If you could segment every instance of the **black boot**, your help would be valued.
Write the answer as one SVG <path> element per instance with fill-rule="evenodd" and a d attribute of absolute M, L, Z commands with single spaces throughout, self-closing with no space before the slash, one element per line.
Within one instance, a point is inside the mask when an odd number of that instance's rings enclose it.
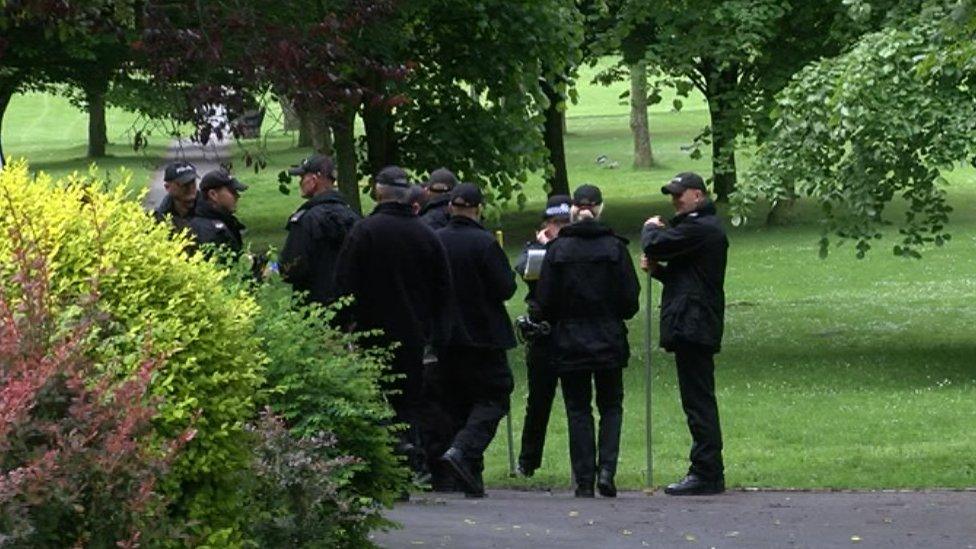
<path fill-rule="evenodd" d="M 579 482 L 578 480 L 577 486 L 575 490 L 575 497 L 580 498 L 591 498 L 595 497 L 594 490 L 594 484 L 592 480 Z"/>
<path fill-rule="evenodd" d="M 614 481 L 614 476 L 612 472 L 606 469 L 601 469 L 598 475 L 597 485 L 600 495 L 606 497 L 616 497 L 617 491 Z"/>
<path fill-rule="evenodd" d="M 459 448 L 451 447 L 442 455 L 440 459 L 452 468 L 463 488 L 466 496 L 473 497 L 484 497 L 484 486 L 480 479 L 480 474 L 473 470 L 463 453 Z"/>
<path fill-rule="evenodd" d="M 720 479 L 712 481 L 706 480 L 693 473 L 689 473 L 685 478 L 678 482 L 668 485 L 665 489 L 665 493 L 669 495 L 711 495 L 725 492 L 724 479 Z"/>

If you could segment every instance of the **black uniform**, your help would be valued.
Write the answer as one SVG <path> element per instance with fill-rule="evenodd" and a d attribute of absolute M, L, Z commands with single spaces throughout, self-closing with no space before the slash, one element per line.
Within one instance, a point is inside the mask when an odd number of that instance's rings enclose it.
<path fill-rule="evenodd" d="M 242 236 L 245 226 L 232 214 L 220 211 L 207 200 L 200 197 L 196 203 L 194 216 L 189 222 L 190 229 L 193 233 L 195 242 L 199 246 L 210 243 L 230 249 L 236 254 L 240 254 L 243 249 L 243 241 Z"/>
<path fill-rule="evenodd" d="M 543 452 L 550 414 L 558 382 L 558 375 L 551 362 L 551 335 L 541 335 L 526 341 L 526 363 L 528 387 L 528 395 L 521 439 L 521 448 L 518 460 L 520 469 L 529 475 L 541 466 Z M 542 320 L 536 296 L 537 281 L 526 279 L 527 291 L 525 299 L 529 316 L 534 321 Z M 526 244 L 520 255 L 515 268 L 516 273 L 525 274 L 529 251 L 545 249 L 547 245 L 534 241 Z"/>
<path fill-rule="evenodd" d="M 361 217 L 350 208 L 338 191 L 331 190 L 308 199 L 289 219 L 287 226 L 288 234 L 279 258 L 280 269 L 284 280 L 290 283 L 296 291 L 307 292 L 309 300 L 328 305 L 336 296 L 334 279 L 336 259 L 347 234 Z"/>
<path fill-rule="evenodd" d="M 189 210 L 186 216 L 179 215 L 175 209 L 172 198 L 167 194 L 153 212 L 154 217 L 157 222 L 166 222 L 168 218 L 172 225 L 173 232 L 177 233 L 185 229 L 189 228 L 191 219 L 193 218 L 195 206 Z"/>
<path fill-rule="evenodd" d="M 723 481 L 722 440 L 714 386 L 714 354 L 720 350 L 724 320 L 724 280 L 727 256 L 728 240 L 711 202 L 707 202 L 696 211 L 676 216 L 668 228 L 645 226 L 642 232 L 642 247 L 649 260 L 667 262 L 652 273 L 663 283 L 660 328 L 661 347 L 675 354 L 682 403 L 693 439 L 690 472 L 707 481 Z"/>
<path fill-rule="evenodd" d="M 433 230 L 437 230 L 446 227 L 450 218 L 448 208 L 451 197 L 449 193 L 442 193 L 431 198 L 424 206 L 421 210 L 419 215 L 422 221 Z"/>
<path fill-rule="evenodd" d="M 509 411 L 509 397 L 513 389 L 513 378 L 507 362 L 506 350 L 515 347 L 514 332 L 504 304 L 516 291 L 515 277 L 506 255 L 493 236 L 476 221 L 464 216 L 455 216 L 437 234 L 444 246 L 450 265 L 454 290 L 454 320 L 449 341 L 437 351 L 439 360 L 432 373 L 437 396 L 443 407 L 456 421 L 456 433 L 449 445 L 461 450 L 473 470 L 480 473 L 483 467 L 482 455 L 494 436 L 498 424 Z"/>
<path fill-rule="evenodd" d="M 600 412 L 599 453 L 599 468 L 612 477 L 616 470 L 621 430 L 623 393 L 622 370 L 627 365 L 629 350 L 625 321 L 638 312 L 639 285 L 625 239 L 616 236 L 609 228 L 594 220 L 582 220 L 563 228 L 556 239 L 549 244 L 536 292 L 543 317 L 552 323 L 553 363 L 559 373 L 569 422 L 571 462 L 577 486 L 592 488 L 596 475 L 595 437 L 591 405 L 591 380 L 595 381 L 597 406 Z"/>
<path fill-rule="evenodd" d="M 423 358 L 425 345 L 446 343 L 450 327 L 450 313 L 451 277 L 444 248 L 437 236 L 414 215 L 410 205 L 388 202 L 377 205 L 370 216 L 358 222 L 349 233 L 337 259 L 335 277 L 337 295 L 351 295 L 355 298 L 350 310 L 358 330 L 382 329 L 385 335 L 376 342 L 382 345 L 397 342 L 401 345 L 393 352 L 392 372 L 403 375 L 388 386 L 400 392 L 389 397 L 397 420 L 409 424 L 410 431 L 402 434 L 402 442 L 419 449 L 419 434 L 422 421 Z"/>

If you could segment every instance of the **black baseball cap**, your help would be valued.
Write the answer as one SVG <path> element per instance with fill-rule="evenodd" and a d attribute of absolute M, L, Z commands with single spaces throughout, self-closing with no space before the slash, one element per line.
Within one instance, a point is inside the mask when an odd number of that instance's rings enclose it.
<path fill-rule="evenodd" d="M 337 179 L 336 174 L 335 165 L 331 157 L 321 154 L 317 154 L 303 159 L 299 165 L 291 167 L 288 171 L 289 176 L 302 176 L 312 173 L 325 175 L 333 180 Z"/>
<path fill-rule="evenodd" d="M 588 184 L 583 184 L 574 191 L 572 199 L 573 205 L 580 206 L 597 206 L 603 203 L 602 193 L 599 188 L 594 185 Z"/>
<path fill-rule="evenodd" d="M 180 184 L 188 183 L 197 179 L 198 175 L 193 165 L 186 162 L 174 162 L 167 165 L 164 172 L 164 181 Z"/>
<path fill-rule="evenodd" d="M 443 167 L 432 171 L 425 186 L 430 190 L 436 192 L 451 192 L 459 183 L 454 173 L 448 169 Z"/>
<path fill-rule="evenodd" d="M 451 205 L 458 207 L 476 207 L 482 204 L 483 200 L 483 196 L 480 187 L 472 183 L 461 183 L 452 191 Z"/>
<path fill-rule="evenodd" d="M 707 190 L 703 178 L 694 172 L 683 172 L 678 174 L 665 185 L 661 187 L 662 193 L 666 195 L 681 195 L 685 190 L 692 189 L 697 189 L 707 193 Z"/>
<path fill-rule="evenodd" d="M 548 198 L 545 209 L 543 212 L 542 218 L 546 220 L 551 219 L 564 218 L 568 220 L 570 216 L 571 203 L 572 201 L 570 195 L 554 195 Z"/>
<path fill-rule="evenodd" d="M 397 166 L 389 166 L 384 168 L 375 176 L 374 180 L 375 184 L 404 188 L 409 188 L 411 185 L 408 175 L 403 169 Z"/>
<path fill-rule="evenodd" d="M 238 180 L 230 175 L 226 170 L 218 169 L 206 173 L 202 178 L 199 185 L 201 192 L 205 192 L 209 190 L 226 186 L 237 192 L 242 192 L 248 189 L 248 186 L 242 183 Z"/>

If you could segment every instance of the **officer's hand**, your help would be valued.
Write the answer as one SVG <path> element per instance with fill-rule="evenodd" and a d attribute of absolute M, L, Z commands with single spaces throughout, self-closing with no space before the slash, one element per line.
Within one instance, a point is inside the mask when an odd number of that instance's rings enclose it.
<path fill-rule="evenodd" d="M 551 239 L 547 230 L 543 229 L 536 233 L 536 239 L 538 243 L 543 244 L 547 244 Z"/>
<path fill-rule="evenodd" d="M 651 226 L 659 228 L 665 227 L 665 222 L 661 216 L 653 216 L 645 221 L 644 226 Z"/>
<path fill-rule="evenodd" d="M 639 264 L 641 271 L 648 272 L 650 268 L 650 262 L 646 254 L 641 254 Z"/>

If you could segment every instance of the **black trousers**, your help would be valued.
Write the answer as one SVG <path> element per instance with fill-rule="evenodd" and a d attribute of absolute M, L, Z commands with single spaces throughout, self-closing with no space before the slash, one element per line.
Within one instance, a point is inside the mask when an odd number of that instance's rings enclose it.
<path fill-rule="evenodd" d="M 394 412 L 394 421 L 406 425 L 407 429 L 397 432 L 399 443 L 398 451 L 405 454 L 412 470 L 419 472 L 424 470 L 424 459 L 421 434 L 424 429 L 423 368 L 424 347 L 401 345 L 395 349 L 391 366 L 391 373 L 397 374 L 397 379 L 390 381 L 384 381 L 383 389 L 389 392 L 388 399 Z M 380 345 L 389 345 L 385 341 Z"/>
<path fill-rule="evenodd" d="M 528 395 L 521 439 L 521 448 L 518 460 L 522 469 L 533 471 L 541 466 L 545 441 L 553 401 L 558 383 L 558 377 L 553 366 L 550 362 L 550 352 L 548 339 L 529 342 L 526 346 L 526 362 Z"/>
<path fill-rule="evenodd" d="M 582 486 L 591 485 L 595 482 L 597 462 L 600 470 L 608 470 L 612 475 L 616 473 L 622 424 L 623 381 L 621 367 L 603 370 L 562 373 L 560 377 L 568 421 L 570 454 L 576 484 Z M 596 455 L 596 439 L 591 405 L 593 385 L 596 389 L 596 403 L 600 414 L 599 431 L 599 456 Z"/>
<path fill-rule="evenodd" d="M 439 350 L 437 365 L 433 367 L 429 381 L 440 409 L 449 419 L 453 427 L 446 445 L 459 448 L 476 471 L 483 470 L 483 454 L 495 435 L 499 423 L 509 411 L 509 399 L 514 385 L 505 350 L 467 347 L 447 347 Z"/>
<path fill-rule="evenodd" d="M 707 347 L 697 345 L 685 344 L 674 348 L 682 406 L 693 441 L 690 452 L 690 464 L 689 472 L 711 481 L 724 479 L 724 468 L 722 456 L 723 445 L 717 403 L 715 395 L 714 366 L 714 351 Z"/>

